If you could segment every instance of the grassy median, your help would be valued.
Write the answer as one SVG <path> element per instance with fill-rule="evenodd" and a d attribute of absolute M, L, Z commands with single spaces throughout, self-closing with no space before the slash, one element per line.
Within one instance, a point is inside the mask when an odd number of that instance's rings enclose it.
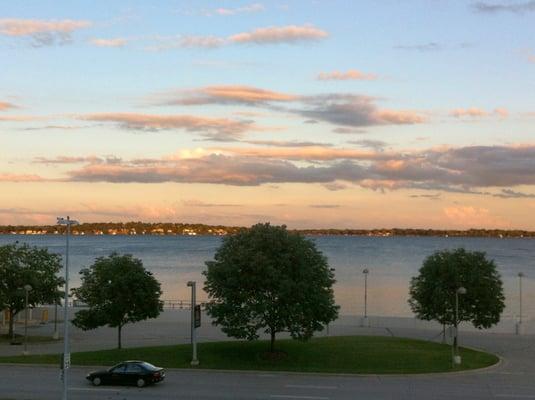
<path fill-rule="evenodd" d="M 328 373 L 366 373 L 375 374 L 398 373 L 410 374 L 452 371 L 450 346 L 431 342 L 410 339 L 389 337 L 347 336 L 339 337 L 318 338 L 305 342 L 290 340 L 277 340 L 276 347 L 279 352 L 277 357 L 271 357 L 266 352 L 269 346 L 267 341 L 255 341 L 251 342 L 239 341 L 199 343 L 198 350 L 200 365 L 195 368 L 213 369 L 317 372 Z M 173 368 L 190 368 L 191 345 L 174 345 L 170 346 L 129 348 L 119 350 L 108 350 L 74 353 L 71 360 L 74 365 L 113 365 L 118 362 L 131 359 L 147 361 L 162 367 Z M 462 348 L 463 365 L 454 370 L 464 370 L 486 367 L 498 363 L 498 357 L 488 353 Z M 9 357 L 0 357 L 0 363 L 16 363 L 59 364 L 59 355 L 36 355 Z"/>

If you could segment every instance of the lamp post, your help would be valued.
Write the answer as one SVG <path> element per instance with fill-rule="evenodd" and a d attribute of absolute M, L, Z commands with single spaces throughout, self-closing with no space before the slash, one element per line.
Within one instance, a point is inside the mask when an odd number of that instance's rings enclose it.
<path fill-rule="evenodd" d="M 32 289 L 32 285 L 27 284 L 25 286 L 24 284 L 25 298 L 25 317 L 24 338 L 24 348 L 23 355 L 28 355 L 27 346 L 27 336 L 28 316 L 28 307 L 29 293 Z"/>
<path fill-rule="evenodd" d="M 195 317 L 196 295 L 196 281 L 188 281 L 187 284 L 188 287 L 191 287 L 191 332 L 192 354 L 192 358 L 191 365 L 194 366 L 199 365 L 199 362 L 197 358 L 196 334 L 195 321 Z"/>
<path fill-rule="evenodd" d="M 517 325 L 516 334 L 518 335 L 522 334 L 522 316 L 523 312 L 522 307 L 522 279 L 524 276 L 523 272 L 519 272 L 518 274 L 519 282 L 519 315 Z"/>
<path fill-rule="evenodd" d="M 362 272 L 364 275 L 364 315 L 362 323 L 362 326 L 368 326 L 367 304 L 367 277 L 369 273 L 369 271 L 366 267 Z"/>
<path fill-rule="evenodd" d="M 454 350 L 453 355 L 453 361 L 452 359 L 454 365 L 461 365 L 461 356 L 459 355 L 458 344 L 458 340 L 459 332 L 458 334 L 459 313 L 459 309 L 458 305 L 459 301 L 459 295 L 463 295 L 467 293 L 467 289 L 461 286 L 456 290 L 455 295 L 455 321 L 454 325 L 455 331 L 453 350 Z"/>
<path fill-rule="evenodd" d="M 68 333 L 68 327 L 69 323 L 68 318 L 68 304 L 69 282 L 69 243 L 71 226 L 78 225 L 78 221 L 72 220 L 67 215 L 67 218 L 59 217 L 57 219 L 57 225 L 66 225 L 66 247 L 65 270 L 65 281 L 64 304 L 64 322 L 63 320 L 64 349 L 62 361 L 62 372 L 63 390 L 62 399 L 67 400 L 68 396 L 67 391 L 68 384 L 67 379 L 67 373 L 70 366 L 69 340 Z"/>

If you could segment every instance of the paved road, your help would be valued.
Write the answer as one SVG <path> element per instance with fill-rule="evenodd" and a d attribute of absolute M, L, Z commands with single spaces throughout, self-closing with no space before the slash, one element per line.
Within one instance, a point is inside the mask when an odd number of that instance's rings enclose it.
<path fill-rule="evenodd" d="M 499 334 L 463 332 L 461 340 L 463 345 L 481 348 L 500 355 L 503 359 L 502 364 L 490 370 L 458 374 L 417 376 L 346 376 L 304 375 L 285 373 L 240 373 L 180 370 L 168 370 L 167 380 L 160 385 L 141 389 L 136 388 L 92 387 L 84 378 L 88 368 L 75 368 L 71 370 L 70 399 L 115 399 L 295 399 L 299 400 L 350 399 L 402 399 L 426 400 L 441 399 L 535 399 L 535 335 L 518 336 L 510 334 Z M 0 366 L 0 400 L 49 400 L 61 398 L 58 370 L 52 367 Z M 188 342 L 186 321 L 170 319 L 136 324 L 129 329 L 127 342 L 130 347 L 167 343 Z M 362 328 L 342 321 L 330 327 L 330 335 L 364 334 L 369 335 L 389 335 L 439 340 L 439 331 L 426 329 L 378 328 Z M 104 328 L 88 333 L 73 330 L 72 352 L 115 346 L 115 331 Z M 225 337 L 216 329 L 206 324 L 200 331 L 202 340 L 220 340 Z M 60 351 L 61 343 L 30 346 L 32 353 L 47 353 Z M 13 346 L 0 346 L 0 354 L 20 354 L 20 349 Z M 50 330 L 50 326 L 35 327 L 36 334 Z"/>
<path fill-rule="evenodd" d="M 133 387 L 93 387 L 83 378 L 90 368 L 72 368 L 71 373 L 70 399 L 84 400 L 95 399 L 163 399 L 282 399 L 322 400 L 335 399 L 361 399 L 370 400 L 401 399 L 429 400 L 438 399 L 485 399 L 535 399 L 535 381 L 522 374 L 510 374 L 499 370 L 466 374 L 434 376 L 341 376 L 307 375 L 272 373 L 240 373 L 168 370 L 166 381 L 157 385 L 141 389 Z M 44 367 L 10 367 L 0 366 L 1 384 L 0 399 L 55 400 L 61 398 L 57 369 Z"/>

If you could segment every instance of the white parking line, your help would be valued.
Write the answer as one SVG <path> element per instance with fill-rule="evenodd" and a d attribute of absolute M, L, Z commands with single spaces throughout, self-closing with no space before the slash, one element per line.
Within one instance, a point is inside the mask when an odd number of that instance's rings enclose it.
<path fill-rule="evenodd" d="M 287 395 L 270 395 L 271 398 L 290 399 L 299 399 L 318 400 L 329 400 L 329 398 L 328 397 L 310 396 Z"/>
<path fill-rule="evenodd" d="M 292 384 L 288 384 L 284 387 L 291 388 L 310 389 L 311 389 L 335 390 L 339 388 L 336 386 L 328 386 L 308 385 L 300 385 Z"/>

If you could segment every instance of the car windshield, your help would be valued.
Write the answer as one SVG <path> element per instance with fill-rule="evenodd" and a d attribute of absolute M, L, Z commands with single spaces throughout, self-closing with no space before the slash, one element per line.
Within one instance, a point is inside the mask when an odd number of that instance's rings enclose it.
<path fill-rule="evenodd" d="M 158 370 L 159 368 L 147 362 L 143 362 L 139 364 L 145 368 L 145 369 L 155 371 L 153 370 Z"/>

